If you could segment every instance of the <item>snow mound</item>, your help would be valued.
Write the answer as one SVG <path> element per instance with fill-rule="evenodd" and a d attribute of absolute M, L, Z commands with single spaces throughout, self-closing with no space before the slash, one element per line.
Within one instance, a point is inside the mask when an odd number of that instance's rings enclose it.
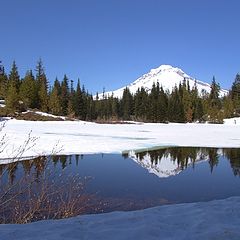
<path fill-rule="evenodd" d="M 240 125 L 240 117 L 236 117 L 234 118 L 224 119 L 224 124 L 229 125 Z"/>
<path fill-rule="evenodd" d="M 59 118 L 63 120 L 66 120 L 66 117 L 64 116 L 59 116 L 47 113 L 46 112 L 36 111 L 27 110 L 26 112 L 22 112 L 22 114 L 32 113 L 42 116 L 56 118 L 56 119 Z"/>
<path fill-rule="evenodd" d="M 131 93 L 136 93 L 139 88 L 144 87 L 147 92 L 151 90 L 153 83 L 157 83 L 158 82 L 163 88 L 166 92 L 166 90 L 171 92 L 174 87 L 177 86 L 177 88 L 181 82 L 182 84 L 184 80 L 188 81 L 191 89 L 196 85 L 200 95 L 203 91 L 209 93 L 211 89 L 210 84 L 197 80 L 187 74 L 182 70 L 180 68 L 174 67 L 170 65 L 162 65 L 157 68 L 153 69 L 152 69 L 146 74 L 145 74 L 132 83 L 117 90 L 113 91 L 106 92 L 104 95 L 105 97 L 114 95 L 112 96 L 116 97 L 121 98 L 123 94 L 124 88 L 128 87 Z M 221 89 L 220 92 L 220 96 L 222 97 L 227 94 L 228 94 L 228 90 Z M 103 94 L 99 94 L 99 99 L 103 99 Z"/>
<path fill-rule="evenodd" d="M 240 197 L 233 197 L 223 200 L 217 200 L 209 202 L 181 204 L 162 206 L 148 209 L 129 212 L 114 212 L 105 214 L 78 216 L 71 219 L 43 221 L 30 224 L 20 225 L 0 225 L 0 239 L 9 240 L 15 239 L 22 240 L 28 240 L 32 239 L 37 240 L 47 240 L 84 239 L 89 240 L 102 239 L 106 240 L 111 239 L 117 240 L 138 239 L 138 240 L 169 239 L 187 240 L 192 239 L 197 240 L 224 239 L 239 240 L 240 236 L 239 226 L 240 222 Z"/>

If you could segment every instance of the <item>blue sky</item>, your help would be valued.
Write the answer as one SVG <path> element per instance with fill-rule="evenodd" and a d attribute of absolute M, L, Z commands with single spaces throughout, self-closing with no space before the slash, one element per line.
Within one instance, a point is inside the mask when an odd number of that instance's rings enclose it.
<path fill-rule="evenodd" d="M 103 87 L 107 90 L 113 90 L 123 86 L 133 81 L 151 69 L 163 64 L 170 64 L 181 68 L 190 75 L 202 81 L 211 82 L 213 74 L 223 88 L 230 88 L 236 74 L 240 69 L 240 42 L 239 19 L 240 0 L 121 0 L 43 0 L 39 1 L 27 0 L 0 0 L 0 57 L 8 72 L 14 58 L 22 76 L 29 69 L 34 69 L 37 61 L 41 57 L 44 63 L 49 81 L 52 82 L 56 76 L 61 80 L 65 72 L 70 79 L 76 80 L 79 76 L 81 82 L 91 92 L 102 91 Z"/>

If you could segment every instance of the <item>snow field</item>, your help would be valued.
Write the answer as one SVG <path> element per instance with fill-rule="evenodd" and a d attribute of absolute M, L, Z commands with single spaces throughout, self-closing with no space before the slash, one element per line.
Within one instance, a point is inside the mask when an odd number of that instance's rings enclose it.
<path fill-rule="evenodd" d="M 11 158 L 23 144 L 26 140 L 30 131 L 32 137 L 36 137 L 35 145 L 23 152 L 22 157 L 27 157 L 52 154 L 52 152 L 60 154 L 77 154 L 100 153 L 121 153 L 127 150 L 134 150 L 154 147 L 157 146 L 182 146 L 205 147 L 240 147 L 240 124 L 232 124 L 229 119 L 227 124 L 220 125 L 208 124 L 156 124 L 152 123 L 140 124 L 99 124 L 80 121 L 66 121 L 34 122 L 19 120 L 8 120 L 0 134 L 2 138 L 6 134 L 5 139 L 6 143 L 3 150 L 0 154 L 0 162 L 4 159 Z M 237 123 L 240 123 L 239 119 Z"/>
<path fill-rule="evenodd" d="M 51 240 L 82 239 L 87 240 L 91 239 L 106 240 L 110 239 L 119 240 L 127 240 L 131 239 L 144 240 L 153 240 L 157 239 L 172 240 L 187 240 L 191 239 L 198 240 L 210 240 L 214 239 L 221 240 L 225 239 L 240 240 L 239 222 L 240 224 L 240 197 L 233 197 L 228 199 L 201 203 L 194 203 L 170 205 L 162 206 L 143 210 L 128 212 L 115 212 L 103 214 L 80 216 L 68 219 L 44 221 L 23 225 L 0 225 L 0 240 L 28 240 L 32 239 L 37 240 Z"/>

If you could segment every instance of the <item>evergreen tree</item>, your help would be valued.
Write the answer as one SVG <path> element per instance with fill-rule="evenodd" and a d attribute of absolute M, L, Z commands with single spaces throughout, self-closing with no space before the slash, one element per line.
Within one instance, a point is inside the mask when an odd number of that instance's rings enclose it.
<path fill-rule="evenodd" d="M 83 110 L 82 109 L 83 100 L 81 88 L 80 84 L 80 80 L 78 79 L 76 90 L 74 97 L 74 110 L 76 117 L 80 117 L 81 118 Z"/>
<path fill-rule="evenodd" d="M 2 61 L 0 61 L 0 76 L 5 74 L 4 66 L 2 65 Z"/>
<path fill-rule="evenodd" d="M 12 65 L 12 68 L 9 75 L 9 81 L 6 100 L 6 106 L 8 110 L 13 112 L 19 110 L 20 105 L 19 102 L 19 93 L 20 79 L 15 61 L 14 61 Z"/>
<path fill-rule="evenodd" d="M 6 75 L 3 67 L 2 69 L 2 73 L 0 75 L 0 99 L 5 99 L 7 95 L 8 82 L 8 78 L 7 73 Z"/>
<path fill-rule="evenodd" d="M 81 112 L 82 110 L 81 115 L 81 119 L 86 120 L 88 107 L 87 104 L 88 98 L 88 94 L 85 90 L 85 88 L 83 84 L 81 91 L 82 91 L 82 102 L 81 106 L 82 108 Z"/>
<path fill-rule="evenodd" d="M 149 97 L 149 104 L 148 117 L 147 117 L 149 121 L 153 122 L 157 122 L 158 121 L 159 113 L 159 107 L 158 102 L 160 90 L 158 82 L 157 87 L 155 83 L 153 83 L 151 91 Z"/>
<path fill-rule="evenodd" d="M 14 60 L 12 66 L 9 76 L 9 83 L 14 85 L 16 89 L 17 93 L 19 93 L 20 83 L 20 77 L 18 71 L 18 67 L 17 69 L 16 63 Z"/>
<path fill-rule="evenodd" d="M 68 108 L 69 94 L 69 90 L 68 79 L 66 75 L 65 74 L 61 85 L 61 105 L 62 113 L 65 117 L 68 113 Z"/>
<path fill-rule="evenodd" d="M 50 112 L 53 114 L 57 115 L 61 115 L 62 112 L 60 98 L 60 83 L 57 78 L 54 83 L 54 86 L 50 94 L 49 103 Z"/>
<path fill-rule="evenodd" d="M 210 105 L 211 107 L 215 107 L 220 108 L 221 104 L 219 97 L 220 87 L 220 86 L 217 82 L 216 84 L 215 76 L 213 76 L 213 80 L 212 81 L 210 95 L 209 94 Z"/>
<path fill-rule="evenodd" d="M 146 117 L 148 110 L 148 95 L 144 88 L 142 86 L 140 90 L 139 88 L 134 96 L 134 112 L 136 120 L 141 121 L 146 121 L 147 115 Z"/>
<path fill-rule="evenodd" d="M 167 95 L 164 91 L 162 87 L 160 89 L 158 102 L 159 114 L 158 118 L 159 122 L 166 122 L 168 118 L 167 116 L 168 106 L 168 99 Z"/>
<path fill-rule="evenodd" d="M 115 98 L 112 96 L 111 108 L 112 116 L 114 119 L 118 119 L 119 117 L 119 102 L 118 98 Z"/>
<path fill-rule="evenodd" d="M 128 88 L 126 87 L 123 92 L 123 95 L 121 101 L 121 106 L 122 116 L 124 120 L 130 120 L 131 118 L 131 116 L 133 112 L 133 97 Z"/>
<path fill-rule="evenodd" d="M 72 117 L 75 117 L 74 105 L 75 97 L 75 92 L 73 86 L 73 80 L 71 80 L 70 90 L 68 102 L 68 108 L 67 112 L 68 110 L 68 115 Z"/>
<path fill-rule="evenodd" d="M 37 100 L 38 96 L 36 83 L 33 75 L 31 69 L 29 72 L 28 70 L 21 84 L 20 89 L 20 93 L 19 91 L 20 98 L 23 102 L 27 108 L 35 108 L 37 105 Z"/>
<path fill-rule="evenodd" d="M 86 120 L 91 121 L 95 119 L 96 119 L 96 108 L 95 108 L 96 106 L 94 100 L 93 102 L 93 98 L 92 95 L 88 95 L 87 100 L 87 111 Z"/>
<path fill-rule="evenodd" d="M 203 106 L 202 99 L 198 97 L 195 102 L 195 106 L 193 116 L 194 121 L 198 121 L 197 120 L 201 122 L 203 121 L 204 111 Z"/>
<path fill-rule="evenodd" d="M 209 105 L 208 114 L 210 118 L 209 117 L 210 122 L 217 123 L 221 123 L 223 120 L 223 115 L 221 111 L 220 112 L 221 106 L 221 102 L 219 97 L 220 87 L 220 86 L 216 81 L 214 76 L 212 82 L 211 87 L 211 91 L 209 97 L 209 101 L 208 99 Z"/>
<path fill-rule="evenodd" d="M 235 110 L 235 114 L 236 112 L 237 116 L 240 115 L 240 76 L 239 72 L 236 76 L 234 81 L 232 85 L 231 91 L 231 95 Z"/>
<path fill-rule="evenodd" d="M 224 118 L 228 118 L 233 117 L 234 113 L 234 103 L 231 97 L 232 96 L 227 95 L 229 96 L 225 96 L 223 99 L 223 106 Z"/>
<path fill-rule="evenodd" d="M 193 103 L 191 98 L 191 94 L 190 90 L 189 83 L 188 81 L 184 80 L 182 87 L 180 84 L 181 94 L 181 98 L 183 106 L 184 112 L 184 121 L 187 122 L 192 122 L 193 118 Z"/>
<path fill-rule="evenodd" d="M 37 64 L 36 71 L 37 72 L 36 75 L 37 86 L 38 96 L 38 106 L 41 111 L 47 112 L 48 110 L 48 83 L 46 75 L 44 71 L 42 60 L 40 59 Z"/>
<path fill-rule="evenodd" d="M 174 122 L 183 122 L 185 121 L 184 116 L 184 108 L 181 100 L 179 88 L 175 87 L 170 96 L 169 100 L 168 111 L 168 115 L 169 121 Z"/>
<path fill-rule="evenodd" d="M 6 105 L 7 109 L 11 112 L 15 112 L 15 111 L 19 110 L 20 105 L 19 104 L 19 94 L 18 96 L 16 85 L 15 86 L 14 82 L 10 82 L 9 85 L 7 93 L 6 101 Z"/>

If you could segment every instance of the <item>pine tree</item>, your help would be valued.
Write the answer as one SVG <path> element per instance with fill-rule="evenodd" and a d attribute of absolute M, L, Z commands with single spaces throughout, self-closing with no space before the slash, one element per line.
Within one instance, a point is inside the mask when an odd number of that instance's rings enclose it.
<path fill-rule="evenodd" d="M 61 103 L 62 113 L 65 117 L 68 113 L 68 108 L 69 94 L 69 90 L 68 79 L 65 73 L 61 86 Z"/>
<path fill-rule="evenodd" d="M 94 100 L 93 102 L 93 98 L 92 95 L 88 95 L 87 100 L 87 111 L 86 120 L 91 121 L 95 119 L 96 119 L 96 106 Z"/>
<path fill-rule="evenodd" d="M 78 79 L 76 90 L 74 97 L 74 110 L 76 117 L 81 117 L 82 113 L 82 107 L 83 101 L 81 88 L 80 84 L 80 80 Z"/>
<path fill-rule="evenodd" d="M 37 105 L 37 100 L 38 96 L 36 83 L 33 75 L 31 69 L 29 72 L 28 70 L 21 84 L 20 89 L 20 93 L 19 91 L 20 98 L 23 102 L 27 108 L 35 108 Z"/>
<path fill-rule="evenodd" d="M 9 75 L 9 81 L 6 100 L 6 106 L 8 110 L 13 112 L 19 110 L 20 105 L 19 102 L 19 93 L 20 79 L 15 61 L 14 61 L 12 65 L 12 68 Z"/>
<path fill-rule="evenodd" d="M 171 94 L 169 99 L 168 110 L 168 115 L 169 121 L 174 122 L 183 122 L 185 121 L 184 116 L 184 108 L 182 103 L 179 89 L 176 87 L 175 87 Z"/>
<path fill-rule="evenodd" d="M 6 105 L 7 109 L 11 112 L 15 112 L 15 111 L 19 110 L 19 94 L 18 96 L 16 85 L 15 86 L 14 82 L 10 82 L 9 85 L 7 93 L 6 101 Z"/>
<path fill-rule="evenodd" d="M 193 104 L 191 97 L 190 87 L 189 86 L 189 82 L 185 80 L 183 83 L 182 88 L 181 94 L 181 98 L 184 110 L 184 121 L 187 122 L 192 122 L 193 118 L 193 108 L 192 104 Z"/>
<path fill-rule="evenodd" d="M 74 105 L 75 97 L 75 91 L 73 87 L 73 80 L 69 81 L 71 82 L 70 89 L 68 104 L 68 111 L 67 109 L 68 113 L 68 116 L 75 117 Z"/>
<path fill-rule="evenodd" d="M 202 99 L 198 97 L 196 100 L 195 105 L 193 116 L 194 121 L 198 121 L 202 122 L 204 120 L 203 118 L 204 114 L 204 110 L 203 106 Z"/>
<path fill-rule="evenodd" d="M 116 98 L 112 96 L 111 109 L 113 119 L 117 120 L 119 117 L 119 102 L 118 98 Z"/>
<path fill-rule="evenodd" d="M 123 96 L 121 100 L 121 106 L 122 116 L 124 120 L 130 120 L 131 116 L 133 112 L 133 97 L 128 88 L 126 87 L 123 92 Z"/>
<path fill-rule="evenodd" d="M 88 94 L 85 90 L 85 86 L 83 85 L 81 89 L 82 95 L 82 102 L 80 106 L 81 108 L 81 118 L 82 120 L 86 120 L 87 114 L 87 107 L 88 109 L 87 102 Z"/>
<path fill-rule="evenodd" d="M 49 103 L 50 112 L 53 114 L 57 115 L 61 115 L 62 112 L 60 98 L 60 84 L 57 78 L 54 83 L 54 86 L 50 94 Z"/>
<path fill-rule="evenodd" d="M 236 76 L 234 81 L 232 85 L 231 92 L 231 97 L 234 105 L 235 111 L 235 113 L 237 116 L 240 115 L 240 76 L 239 72 Z"/>
<path fill-rule="evenodd" d="M 149 104 L 148 117 L 147 117 L 149 121 L 153 122 L 157 122 L 159 119 L 158 120 L 159 114 L 159 107 L 158 102 L 160 90 L 159 85 L 159 83 L 157 83 L 157 87 L 155 83 L 153 83 L 151 91 L 149 95 Z"/>
<path fill-rule="evenodd" d="M 214 76 L 212 82 L 211 87 L 211 91 L 209 97 L 209 101 L 208 99 L 209 105 L 208 114 L 210 117 L 210 122 L 217 123 L 219 123 L 223 121 L 223 116 L 220 111 L 221 107 L 221 102 L 219 97 L 220 87 L 220 86 L 216 81 Z"/>
<path fill-rule="evenodd" d="M 168 103 L 168 99 L 167 95 L 164 91 L 162 87 L 160 89 L 158 103 L 159 110 L 159 114 L 158 118 L 159 122 L 166 122 L 168 118 L 167 117 Z"/>
<path fill-rule="evenodd" d="M 217 82 L 216 84 L 215 76 L 213 76 L 212 84 L 211 85 L 211 89 L 209 97 L 211 105 L 211 106 L 215 106 L 219 107 L 220 103 L 219 98 L 220 86 Z"/>
<path fill-rule="evenodd" d="M 36 77 L 37 84 L 38 98 L 38 106 L 41 111 L 47 112 L 48 110 L 48 83 L 46 75 L 44 71 L 42 60 L 40 59 L 37 64 L 36 71 L 37 72 Z"/>
<path fill-rule="evenodd" d="M 224 118 L 228 118 L 233 117 L 234 113 L 234 103 L 230 95 L 226 96 L 223 99 L 223 104 Z"/>
<path fill-rule="evenodd" d="M 8 82 L 8 78 L 7 73 L 6 75 L 3 67 L 2 74 L 0 74 L 0 99 L 5 99 L 7 95 Z"/>
<path fill-rule="evenodd" d="M 134 112 L 136 120 L 141 121 L 146 121 L 147 115 L 146 117 L 148 110 L 148 95 L 143 87 L 140 88 L 142 89 L 138 89 L 134 96 Z"/>
<path fill-rule="evenodd" d="M 12 66 L 9 76 L 9 83 L 14 85 L 16 89 L 17 93 L 19 93 L 20 83 L 20 77 L 18 71 L 18 67 L 17 69 L 16 63 L 14 60 Z"/>

